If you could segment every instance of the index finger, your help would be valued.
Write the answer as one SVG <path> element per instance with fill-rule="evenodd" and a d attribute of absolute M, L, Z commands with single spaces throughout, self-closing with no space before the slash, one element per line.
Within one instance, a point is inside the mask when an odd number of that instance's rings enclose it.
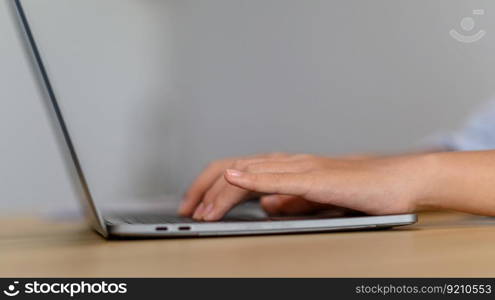
<path fill-rule="evenodd" d="M 304 197 L 308 192 L 310 184 L 308 182 L 307 174 L 303 173 L 248 173 L 237 170 L 229 169 L 224 174 L 225 179 L 230 183 L 236 186 L 250 191 L 268 194 L 290 195 Z"/>

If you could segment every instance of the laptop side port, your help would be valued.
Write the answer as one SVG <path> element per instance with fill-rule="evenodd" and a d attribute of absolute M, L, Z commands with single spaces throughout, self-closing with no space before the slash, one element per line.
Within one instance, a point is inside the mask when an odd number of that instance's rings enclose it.
<path fill-rule="evenodd" d="M 191 229 L 191 227 L 189 226 L 181 226 L 177 228 L 180 230 L 178 231 L 190 231 Z"/>
<path fill-rule="evenodd" d="M 156 231 L 168 231 L 168 227 L 160 226 L 161 227 L 156 227 Z"/>

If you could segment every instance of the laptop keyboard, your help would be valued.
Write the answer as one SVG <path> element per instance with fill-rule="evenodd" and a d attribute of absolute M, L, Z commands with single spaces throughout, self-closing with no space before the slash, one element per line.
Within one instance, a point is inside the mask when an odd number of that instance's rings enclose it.
<path fill-rule="evenodd" d="M 105 220 L 110 223 L 116 223 L 139 224 L 172 224 L 195 223 L 202 223 L 190 218 L 181 217 L 177 216 L 155 215 L 119 215 L 117 216 L 113 216 Z M 223 222 L 235 222 L 258 221 L 262 221 L 267 219 L 262 219 L 250 216 L 245 217 L 225 218 L 220 221 Z"/>
<path fill-rule="evenodd" d="M 131 215 L 115 215 L 105 219 L 108 225 L 121 223 L 134 224 L 180 224 L 203 223 L 190 218 L 168 215 L 140 214 L 133 214 Z M 318 215 L 304 216 L 280 217 L 265 217 L 255 216 L 248 214 L 237 214 L 234 216 L 228 216 L 215 223 L 242 222 L 271 221 L 291 221 L 330 218 L 341 217 L 343 216 L 335 216 L 322 214 Z"/>

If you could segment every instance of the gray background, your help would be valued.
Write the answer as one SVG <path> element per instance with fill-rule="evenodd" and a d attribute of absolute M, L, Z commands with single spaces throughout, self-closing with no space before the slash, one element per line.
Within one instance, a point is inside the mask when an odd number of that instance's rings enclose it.
<path fill-rule="evenodd" d="M 348 152 L 396 152 L 415 147 L 425 136 L 457 128 L 470 110 L 493 95 L 495 90 L 494 23 L 495 1 L 409 0 L 105 0 L 49 1 L 27 0 L 25 5 L 85 170 L 96 200 L 108 203 L 165 199 L 165 195 L 180 193 L 209 160 L 225 156 L 272 151 L 309 152 L 335 155 Z M 64 165 L 63 154 L 57 145 L 56 134 L 48 116 L 44 98 L 31 67 L 8 0 L 0 0 L 0 138 L 0 210 L 5 213 L 14 210 L 40 210 L 57 205 L 73 207 L 76 202 Z M 489 31 L 481 42 L 469 45 L 456 42 L 447 34 L 451 28 L 459 29 L 460 19 L 478 8 L 486 8 L 486 16 L 476 17 L 477 27 Z"/>

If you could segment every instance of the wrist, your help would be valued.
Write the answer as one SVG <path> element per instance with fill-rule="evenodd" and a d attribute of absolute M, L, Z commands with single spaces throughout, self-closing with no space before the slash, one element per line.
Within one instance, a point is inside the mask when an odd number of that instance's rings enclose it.
<path fill-rule="evenodd" d="M 442 188 L 441 180 L 443 171 L 445 169 L 443 157 L 445 153 L 426 153 L 428 154 L 419 155 L 415 157 L 414 167 L 416 176 L 412 180 L 416 183 L 411 202 L 414 209 L 416 211 L 431 209 L 437 209 L 442 207 L 441 200 L 438 194 L 438 190 Z"/>

